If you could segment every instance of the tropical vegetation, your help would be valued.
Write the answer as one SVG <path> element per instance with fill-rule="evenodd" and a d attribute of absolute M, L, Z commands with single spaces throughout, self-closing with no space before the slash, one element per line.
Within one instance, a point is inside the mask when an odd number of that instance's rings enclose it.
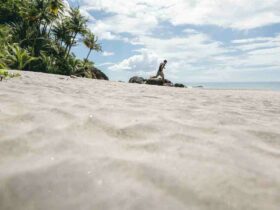
<path fill-rule="evenodd" d="M 0 69 L 0 81 L 4 80 L 3 79 L 4 77 L 4 79 L 17 77 L 22 76 L 18 73 L 10 73 L 7 71 L 3 69 Z"/>
<path fill-rule="evenodd" d="M 87 25 L 88 21 L 81 13 L 79 8 L 68 8 L 63 2 L 63 0 L 0 0 L 0 69 L 13 69 L 35 71 L 58 74 L 69 75 L 81 75 L 93 78 L 92 74 L 88 72 L 90 68 L 94 68 L 94 63 L 88 59 L 93 50 L 98 52 L 102 50 L 101 46 L 98 42 L 98 38 L 90 31 Z M 71 51 L 75 45 L 84 43 L 89 50 L 85 60 L 78 59 Z"/>

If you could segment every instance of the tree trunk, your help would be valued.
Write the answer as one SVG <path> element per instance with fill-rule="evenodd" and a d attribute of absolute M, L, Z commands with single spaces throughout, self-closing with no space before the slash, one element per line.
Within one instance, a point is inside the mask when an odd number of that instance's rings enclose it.
<path fill-rule="evenodd" d="M 50 38 L 50 34 L 53 26 L 53 22 L 51 22 L 48 33 L 48 37 Z"/>
<path fill-rule="evenodd" d="M 69 45 L 69 47 L 68 51 L 66 55 L 66 57 L 67 59 L 69 55 L 72 47 L 74 45 L 75 39 L 77 35 L 77 34 L 76 32 L 72 40 L 71 45 Z"/>
<path fill-rule="evenodd" d="M 33 48 L 32 51 L 32 55 L 35 56 L 36 56 L 35 46 L 36 44 L 37 39 L 40 34 L 40 27 L 42 20 L 39 20 L 39 23 L 37 27 L 39 27 L 37 29 L 35 39 L 34 37 L 32 48 Z"/>
<path fill-rule="evenodd" d="M 46 34 L 46 32 L 48 24 L 46 23 L 45 23 L 42 30 L 41 34 L 44 35 Z"/>
<path fill-rule="evenodd" d="M 85 60 L 88 61 L 88 58 L 91 53 L 92 49 L 90 49 Z"/>
<path fill-rule="evenodd" d="M 69 45 L 65 42 L 66 47 L 64 52 L 65 54 L 65 58 L 68 51 L 68 48 L 71 44 L 71 40 Z M 71 37 L 74 36 L 74 32 L 73 34 L 72 32 Z"/>

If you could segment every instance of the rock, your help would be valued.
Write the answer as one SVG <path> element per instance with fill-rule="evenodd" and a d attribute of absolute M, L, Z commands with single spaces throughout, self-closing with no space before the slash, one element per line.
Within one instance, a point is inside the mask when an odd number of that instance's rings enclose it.
<path fill-rule="evenodd" d="M 109 78 L 100 70 L 95 67 L 92 67 L 90 70 L 93 75 L 94 80 L 95 79 L 102 80 L 109 80 Z"/>
<path fill-rule="evenodd" d="M 151 79 L 147 79 L 146 84 L 153 85 L 157 85 L 162 86 L 163 84 L 163 83 L 162 79 L 150 78 Z"/>
<path fill-rule="evenodd" d="M 168 84 L 172 84 L 173 87 L 173 83 L 169 80 L 165 79 L 165 84 L 168 83 Z"/>
<path fill-rule="evenodd" d="M 166 83 L 162 86 L 173 87 L 175 86 L 171 83 Z"/>
<path fill-rule="evenodd" d="M 153 78 L 145 79 L 142 77 L 134 76 L 129 79 L 129 83 L 136 83 L 141 84 L 156 85 L 161 86 L 174 87 L 178 87 L 182 88 L 187 87 L 183 84 L 177 83 L 175 85 L 169 80 L 165 79 L 164 82 L 164 84 L 161 78 Z"/>
<path fill-rule="evenodd" d="M 156 85 L 163 86 L 161 85 L 169 86 L 173 86 L 172 82 L 169 80 L 165 79 L 165 80 L 164 84 L 161 78 L 157 79 L 158 78 L 151 78 L 147 80 L 146 79 L 146 84 L 152 85 Z"/>
<path fill-rule="evenodd" d="M 142 77 L 135 76 L 129 79 L 129 83 L 135 83 L 140 84 L 144 84 L 146 80 Z"/>
<path fill-rule="evenodd" d="M 174 87 L 178 87 L 183 88 L 185 87 L 185 85 L 178 83 L 177 82 L 174 86 Z"/>
<path fill-rule="evenodd" d="M 89 67 L 91 68 L 85 67 L 85 68 L 83 67 L 79 69 L 73 74 L 75 74 L 74 76 L 80 77 L 84 77 L 89 78 L 101 80 L 109 80 L 109 78 L 100 70 L 95 67 Z"/>

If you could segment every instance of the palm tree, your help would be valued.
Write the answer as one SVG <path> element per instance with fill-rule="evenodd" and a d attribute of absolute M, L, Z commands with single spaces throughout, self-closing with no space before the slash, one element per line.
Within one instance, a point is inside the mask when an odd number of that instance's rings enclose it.
<path fill-rule="evenodd" d="M 72 47 L 75 43 L 76 38 L 78 34 L 84 35 L 87 31 L 86 32 L 86 27 L 87 19 L 81 15 L 79 8 L 71 8 L 69 12 L 69 13 L 70 16 L 68 20 L 69 28 L 71 31 L 71 40 L 70 44 L 66 50 L 66 58 L 68 57 Z"/>
<path fill-rule="evenodd" d="M 54 20 L 58 18 L 63 14 L 64 4 L 63 5 L 62 0 L 50 0 L 49 5 L 49 10 L 48 12 L 50 13 L 50 17 L 51 17 L 47 23 L 44 28 L 45 28 L 45 32 L 47 27 L 49 24 L 49 30 L 47 34 L 49 38 L 53 25 L 54 21 Z"/>
<path fill-rule="evenodd" d="M 61 47 L 64 42 L 66 49 L 67 49 L 69 45 L 70 45 L 72 40 L 71 33 L 68 22 L 63 19 L 61 21 L 57 21 L 52 30 L 53 33 L 57 42 L 60 42 L 60 44 Z"/>
<path fill-rule="evenodd" d="M 40 27 L 41 24 L 43 19 L 49 18 L 48 15 L 47 11 L 48 7 L 48 3 L 47 0 L 35 0 L 31 1 L 26 1 L 24 5 L 21 5 L 20 10 L 21 15 L 25 21 L 27 21 L 31 24 L 36 24 L 37 27 Z"/>
<path fill-rule="evenodd" d="M 12 0 L 14 1 L 8 0 L 1 0 L 0 7 L 0 24 L 3 24 L 15 22 L 19 22 L 21 19 L 21 17 L 19 13 L 19 7 L 22 2 L 20 1 L 22 0 Z"/>
<path fill-rule="evenodd" d="M 101 51 L 101 47 L 96 36 L 90 32 L 87 32 L 87 19 L 81 15 L 79 8 L 71 8 L 69 12 L 65 16 L 63 0 L 0 0 L 0 26 L 0 68 L 8 68 L 24 70 L 40 71 L 68 75 L 75 73 L 85 77 L 96 78 L 92 70 L 94 63 L 88 60 L 92 51 Z M 73 46 L 82 39 L 84 43 L 89 49 L 88 53 L 85 60 L 79 60 L 70 52 Z"/>
<path fill-rule="evenodd" d="M 58 16 L 59 12 L 63 10 L 64 6 L 61 0 L 51 0 L 49 4 L 50 4 L 49 9 L 50 7 L 50 11 L 54 16 Z"/>
<path fill-rule="evenodd" d="M 7 66 L 5 62 L 1 57 L 1 53 L 0 56 L 0 69 L 7 69 Z"/>
<path fill-rule="evenodd" d="M 71 72 L 75 75 L 79 77 L 84 77 L 89 78 L 96 79 L 96 76 L 92 70 L 92 68 L 94 64 L 93 62 L 85 60 L 81 61 L 80 61 L 76 67 L 74 72 Z"/>
<path fill-rule="evenodd" d="M 29 41 L 31 38 L 32 42 L 32 54 L 35 56 L 39 56 L 43 41 L 45 37 L 48 24 L 52 22 L 52 21 L 55 17 L 54 16 L 50 11 L 50 7 L 49 0 L 28 0 L 20 7 L 21 15 L 23 18 L 22 24 L 26 25 L 27 26 L 25 31 L 29 30 L 31 32 L 25 34 L 28 35 L 32 34 L 32 37 L 29 38 Z"/>
<path fill-rule="evenodd" d="M 83 41 L 83 42 L 88 49 L 89 47 L 89 51 L 85 60 L 86 61 L 88 61 L 88 58 L 92 51 L 92 50 L 96 50 L 94 51 L 98 52 L 102 51 L 101 45 L 98 43 L 98 39 L 91 31 L 87 31 L 87 32 Z"/>
<path fill-rule="evenodd" d="M 3 45 L 4 47 L 4 44 L 10 41 L 11 39 L 12 38 L 10 32 L 11 34 L 11 29 L 6 25 L 0 25 L 0 47 L 1 49 Z"/>
<path fill-rule="evenodd" d="M 51 55 L 49 55 L 45 52 L 41 52 L 40 59 L 42 68 L 44 69 L 41 69 L 48 73 L 57 73 L 58 71 L 57 61 L 56 57 L 55 57 Z"/>
<path fill-rule="evenodd" d="M 34 61 L 37 60 L 38 60 L 38 58 L 32 57 L 28 51 L 24 49 L 23 49 L 17 44 L 12 44 L 14 45 L 9 45 L 5 47 L 1 56 L 1 60 L 4 61 L 5 65 L 13 69 L 24 70 L 26 70 L 28 65 L 29 64 Z"/>

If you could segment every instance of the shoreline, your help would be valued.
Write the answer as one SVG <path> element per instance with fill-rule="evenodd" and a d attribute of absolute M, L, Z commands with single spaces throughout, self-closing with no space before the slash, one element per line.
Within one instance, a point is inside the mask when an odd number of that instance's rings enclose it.
<path fill-rule="evenodd" d="M 206 89 L 225 90 L 257 90 L 280 91 L 280 82 L 213 82 L 211 83 L 198 83 Z M 188 83 L 192 86 L 198 86 L 194 83 Z"/>
<path fill-rule="evenodd" d="M 211 90 L 218 90 L 216 91 L 222 90 L 229 91 L 233 90 L 240 91 L 263 91 L 268 92 L 266 91 L 279 92 L 280 90 L 280 86 L 279 89 L 271 89 L 251 88 L 224 88 L 210 87 L 206 87 L 202 85 L 207 83 L 195 83 L 189 82 L 191 83 L 180 83 L 186 85 L 185 89 L 190 89 Z M 23 74 L 27 72 L 38 74 L 58 76 L 62 78 L 75 79 L 81 79 L 92 80 L 94 79 L 80 77 L 72 78 L 70 78 L 70 76 L 56 74 L 41 72 L 28 71 L 14 70 L 7 70 L 8 72 L 15 73 L 23 73 Z M 275 83 L 280 84 L 280 82 L 274 81 L 271 82 L 225 82 L 209 82 L 209 84 L 240 84 L 265 83 Z M 119 81 L 109 80 L 104 82 L 113 82 L 125 84 L 134 84 L 124 81 Z M 157 85 L 152 85 L 146 84 L 145 85 L 152 86 L 159 86 Z M 177 88 L 178 90 L 178 87 L 167 87 L 170 88 Z M 192 84 L 197 84 L 196 86 L 192 86 Z M 103 80 L 98 80 L 97 81 L 105 81 Z M 145 84 L 138 84 L 139 85 L 143 85 Z M 95 81 L 97 80 L 95 78 L 94 82 Z M 199 86 L 203 86 L 204 87 L 199 87 Z M 158 87 L 162 87 L 164 86 L 160 86 Z"/>

